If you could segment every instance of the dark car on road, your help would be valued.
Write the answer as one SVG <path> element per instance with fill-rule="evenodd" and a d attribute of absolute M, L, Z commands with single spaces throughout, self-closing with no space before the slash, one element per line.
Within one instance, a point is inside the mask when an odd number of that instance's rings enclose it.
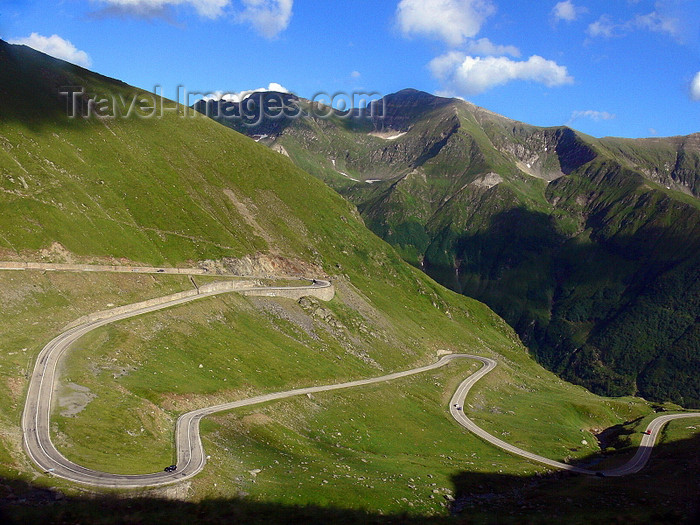
<path fill-rule="evenodd" d="M 166 472 L 173 472 L 177 470 L 177 465 L 170 465 L 163 470 Z"/>

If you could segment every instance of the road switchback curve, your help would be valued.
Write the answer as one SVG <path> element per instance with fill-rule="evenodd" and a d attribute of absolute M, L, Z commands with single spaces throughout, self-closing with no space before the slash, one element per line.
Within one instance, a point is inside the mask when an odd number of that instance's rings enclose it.
<path fill-rule="evenodd" d="M 485 365 L 461 383 L 451 400 L 450 413 L 459 424 L 485 441 L 521 457 L 558 469 L 589 475 L 601 473 L 546 458 L 511 445 L 486 432 L 465 415 L 463 408 L 467 394 L 478 381 L 497 366 L 497 361 L 486 357 L 464 354 L 445 355 L 433 364 L 378 377 L 336 384 L 297 389 L 263 395 L 191 411 L 179 417 L 176 427 L 177 470 L 173 472 L 160 472 L 142 475 L 124 475 L 101 472 L 83 467 L 65 458 L 55 447 L 50 437 L 50 419 L 53 397 L 60 361 L 72 344 L 92 330 L 118 321 L 172 307 L 202 298 L 231 292 L 268 295 L 278 291 L 293 291 L 297 294 L 309 293 L 333 286 L 329 281 L 313 280 L 310 286 L 278 287 L 251 287 L 232 290 L 219 289 L 144 306 L 137 305 L 128 311 L 119 308 L 113 315 L 106 313 L 96 319 L 89 319 L 68 329 L 48 343 L 40 353 L 30 380 L 26 402 L 22 417 L 22 427 L 25 449 L 32 460 L 43 471 L 70 481 L 89 485 L 114 488 L 141 488 L 170 484 L 186 480 L 201 472 L 206 463 L 206 456 L 201 439 L 199 428 L 201 419 L 211 414 L 308 394 L 353 388 L 385 382 L 438 369 L 457 359 L 474 359 Z M 623 466 L 602 473 L 606 476 L 621 476 L 639 472 L 648 462 L 654 444 L 663 425 L 674 419 L 700 417 L 700 413 L 684 413 L 659 416 L 651 422 L 634 457 Z"/>

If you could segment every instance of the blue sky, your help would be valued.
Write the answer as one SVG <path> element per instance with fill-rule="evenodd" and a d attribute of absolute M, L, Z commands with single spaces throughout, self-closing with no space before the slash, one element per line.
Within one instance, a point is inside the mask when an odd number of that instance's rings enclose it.
<path fill-rule="evenodd" d="M 696 0 L 408 0 L 358 0 L 343 2 L 300 0 L 4 0 L 0 8 L 0 38 L 28 45 L 145 89 L 160 85 L 165 96 L 175 98 L 178 84 L 193 92 L 238 92 L 277 83 L 307 99 L 321 92 L 365 90 L 388 94 L 409 86 L 437 94 L 461 97 L 508 117 L 541 126 L 568 125 L 595 136 L 666 136 L 700 132 L 700 1 Z"/>

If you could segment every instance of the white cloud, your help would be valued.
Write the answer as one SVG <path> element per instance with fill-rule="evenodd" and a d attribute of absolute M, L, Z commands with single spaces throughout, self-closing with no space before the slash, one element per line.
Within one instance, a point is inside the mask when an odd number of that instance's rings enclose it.
<path fill-rule="evenodd" d="M 205 100 L 224 100 L 230 102 L 240 102 L 244 100 L 254 93 L 267 92 L 290 93 L 289 90 L 280 84 L 274 82 L 269 84 L 267 88 L 260 88 L 233 93 L 218 91 L 207 95 L 202 98 Z"/>
<path fill-rule="evenodd" d="M 466 52 L 471 55 L 490 56 L 495 56 L 510 55 L 518 58 L 521 54 L 519 49 L 514 46 L 495 45 L 487 38 L 480 38 L 482 39 L 468 41 L 465 47 Z"/>
<path fill-rule="evenodd" d="M 233 5 L 239 10 L 234 16 L 238 22 L 251 25 L 258 32 L 266 38 L 274 38 L 287 28 L 292 16 L 293 0 L 237 0 L 233 2 L 229 0 L 93 0 L 105 6 L 104 14 L 129 15 L 149 18 L 168 15 L 168 8 L 179 6 L 190 6 L 200 15 L 207 18 L 215 19 L 223 16 L 227 8 Z"/>
<path fill-rule="evenodd" d="M 397 8 L 396 16 L 399 27 L 404 36 L 425 36 L 445 41 L 449 45 L 456 46 L 462 44 L 466 39 L 476 37 L 486 19 L 495 12 L 495 7 L 491 0 L 401 0 Z"/>
<path fill-rule="evenodd" d="M 563 20 L 569 22 L 575 21 L 579 15 L 586 13 L 588 10 L 584 7 L 578 7 L 573 4 L 571 0 L 557 2 L 552 11 L 552 15 L 556 21 Z"/>
<path fill-rule="evenodd" d="M 352 79 L 358 79 L 362 76 L 360 72 L 355 70 L 356 71 L 352 71 L 350 75 Z"/>
<path fill-rule="evenodd" d="M 623 36 L 635 30 L 648 30 L 654 32 L 666 34 L 680 41 L 684 32 L 684 23 L 681 19 L 682 15 L 676 8 L 676 3 L 660 0 L 655 3 L 655 10 L 646 14 L 639 14 L 628 20 L 615 22 L 607 15 L 603 15 L 595 22 L 589 25 L 587 33 L 592 37 L 604 37 Z"/>
<path fill-rule="evenodd" d="M 527 61 L 515 61 L 505 57 L 475 57 L 454 51 L 436 58 L 430 62 L 429 67 L 435 77 L 442 81 L 455 91 L 472 95 L 484 92 L 494 87 L 518 80 L 536 82 L 549 87 L 559 86 L 572 83 L 573 79 L 568 73 L 567 68 L 536 55 L 532 56 Z"/>
<path fill-rule="evenodd" d="M 639 15 L 634 19 L 633 23 L 636 27 L 649 30 L 655 32 L 666 33 L 674 37 L 678 37 L 680 33 L 680 21 L 676 18 L 662 13 L 658 11 L 655 11 L 645 15 Z"/>
<path fill-rule="evenodd" d="M 691 83 L 690 90 L 690 95 L 693 101 L 700 101 L 700 72 L 698 72 L 693 79 Z"/>
<path fill-rule="evenodd" d="M 262 35 L 267 38 L 271 39 L 276 37 L 288 27 L 292 14 L 293 0 L 242 0 L 245 9 L 237 15 L 239 21 L 248 23 Z"/>
<path fill-rule="evenodd" d="M 97 0 L 100 4 L 105 4 L 110 8 L 116 9 L 120 13 L 130 14 L 138 16 L 147 16 L 145 17 L 157 16 L 163 13 L 167 8 L 180 5 L 188 5 L 192 7 L 202 16 L 210 18 L 216 18 L 222 15 L 225 7 L 230 4 L 230 0 Z"/>
<path fill-rule="evenodd" d="M 42 36 L 37 33 L 32 33 L 29 37 L 12 40 L 9 43 L 25 45 L 59 59 L 61 59 L 83 67 L 90 67 L 92 63 L 88 54 L 84 51 L 78 50 L 70 41 L 66 40 L 55 34 L 49 37 Z"/>
<path fill-rule="evenodd" d="M 570 120 L 570 122 L 583 118 L 589 119 L 595 121 L 611 120 L 616 118 L 616 115 L 605 111 L 589 110 L 585 110 L 581 111 L 573 111 Z"/>
<path fill-rule="evenodd" d="M 609 38 L 615 35 L 618 30 L 624 27 L 624 25 L 617 24 L 612 21 L 610 17 L 606 15 L 602 15 L 597 21 L 590 24 L 587 30 L 588 35 L 592 37 L 604 37 Z"/>

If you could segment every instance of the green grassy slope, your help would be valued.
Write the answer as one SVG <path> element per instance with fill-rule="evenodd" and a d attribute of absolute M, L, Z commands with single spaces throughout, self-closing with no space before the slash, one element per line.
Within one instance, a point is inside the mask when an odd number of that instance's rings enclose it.
<path fill-rule="evenodd" d="M 60 100 L 46 100 L 40 94 L 56 92 L 61 84 L 86 85 L 86 90 L 132 97 L 137 90 L 83 73 L 78 79 L 70 74 L 75 67 L 47 62 L 57 78 L 33 83 L 34 70 L 23 61 L 19 73 L 3 80 L 3 85 L 28 85 L 22 99 L 34 101 L 35 118 L 20 122 L 10 117 L 16 109 L 12 99 L 2 101 L 2 186 L 3 212 L 0 225 L 0 248 L 20 254 L 23 250 L 37 250 L 57 241 L 76 256 L 119 257 L 155 264 L 177 264 L 189 260 L 236 256 L 274 249 L 282 255 L 298 254 L 310 259 L 308 235 L 330 236 L 329 228 L 343 228 L 352 239 L 352 231 L 363 228 L 356 220 L 341 224 L 338 216 L 352 214 L 351 208 L 331 195 L 325 195 L 326 204 L 313 211 L 303 206 L 313 194 L 326 189 L 279 157 L 250 141 L 203 118 L 184 119 L 170 113 L 161 119 L 70 119 L 60 116 Z M 304 229 L 293 229 L 294 220 L 305 220 Z M 250 214 L 258 217 L 243 217 L 247 206 L 252 207 Z M 4 59 L 12 63 L 13 55 L 6 50 Z M 2 71 L 10 76 L 10 67 Z"/>
<path fill-rule="evenodd" d="M 386 98 L 387 118 L 372 120 L 370 129 L 305 116 L 267 139 L 274 147 L 283 146 L 295 163 L 323 180 L 357 205 L 368 226 L 397 249 L 403 258 L 446 285 L 489 304 L 515 328 L 541 362 L 564 377 L 600 392 L 616 395 L 637 393 L 658 400 L 668 399 L 687 405 L 700 406 L 700 360 L 695 329 L 698 299 L 697 285 L 700 207 L 697 194 L 700 159 L 698 136 L 642 140 L 596 139 L 565 128 L 539 128 L 510 120 L 467 103 L 406 90 Z M 384 138 L 367 133 L 378 129 L 384 131 Z"/>
<path fill-rule="evenodd" d="M 63 83 L 130 95 L 134 89 L 29 51 L 0 43 L 0 84 L 6 93 L 24 93 L 26 99 L 3 97 L 0 106 L 2 188 L 0 192 L 2 257 L 30 260 L 60 258 L 84 261 L 120 260 L 163 265 L 195 264 L 205 259 L 263 255 L 274 256 L 282 268 L 314 275 L 327 272 L 337 285 L 338 295 L 331 303 L 227 297 L 209 299 L 101 329 L 76 345 L 65 364 L 51 428 L 58 447 L 71 459 L 98 468 L 119 472 L 156 470 L 172 461 L 172 429 L 177 415 L 190 408 L 281 389 L 377 375 L 434 361 L 439 351 L 471 352 L 495 356 L 502 365 L 479 388 L 472 403 L 475 418 L 492 431 L 508 431 L 515 442 L 558 458 L 581 457 L 597 450 L 592 432 L 651 412 L 642 400 L 606 400 L 557 379 L 534 362 L 511 329 L 483 304 L 445 289 L 405 262 L 393 249 L 366 229 L 353 206 L 319 181 L 294 166 L 287 158 L 205 118 L 183 119 L 170 112 L 162 119 L 69 120 L 61 115 L 61 101 L 52 94 Z M 331 505 L 345 509 L 447 514 L 440 500 L 453 475 L 465 468 L 525 474 L 542 470 L 481 443 L 451 421 L 445 407 L 457 383 L 473 369 L 467 362 L 427 376 L 368 389 L 270 405 L 249 412 L 222 414 L 204 423 L 204 437 L 212 462 L 189 484 L 159 490 L 151 495 L 199 501 L 214 497 L 230 499 L 243 494 L 250 502 Z M 36 472 L 22 451 L 19 424 L 27 373 L 40 349 L 70 321 L 84 314 L 191 287 L 184 277 L 6 272 L 0 274 L 0 430 L 0 475 L 78 493 L 67 484 Z M 551 406 L 548 416 L 531 423 L 527 418 L 537 406 Z"/>
<path fill-rule="evenodd" d="M 282 389 L 373 376 L 435 360 L 437 350 L 468 351 L 497 358 L 501 366 L 485 378 L 469 400 L 469 412 L 481 425 L 519 445 L 559 459 L 582 459 L 600 450 L 592 432 L 650 413 L 650 406 L 636 399 L 607 400 L 561 381 L 534 363 L 501 320 L 494 319 L 485 307 L 440 288 L 415 289 L 416 302 L 378 308 L 342 279 L 338 297 L 317 314 L 318 305 L 232 296 L 206 300 L 101 329 L 75 346 L 62 373 L 63 387 L 58 391 L 53 431 L 57 445 L 69 458 L 91 467 L 114 472 L 151 472 L 173 462 L 172 428 L 177 415 L 192 408 Z M 251 501 L 298 505 L 312 504 L 349 509 L 368 509 L 424 515 L 445 514 L 444 494 L 454 494 L 453 476 L 462 471 L 529 476 L 547 469 L 501 452 L 467 433 L 452 421 L 445 408 L 459 381 L 478 368 L 467 360 L 436 372 L 384 385 L 259 406 L 206 419 L 203 429 L 206 452 L 212 457 L 203 473 L 188 484 L 188 499 L 228 498 L 245 492 Z M 1 275 L 3 287 L 15 300 L 3 309 L 2 348 L 19 349 L 2 355 L 0 371 L 8 401 L 2 405 L 3 476 L 27 478 L 34 472 L 21 450 L 17 427 L 26 380 L 23 373 L 28 361 L 62 324 L 84 312 L 126 302 L 187 286 L 177 278 L 34 273 Z M 70 490 L 66 484 L 40 476 L 37 482 Z M 425 301 L 448 307 L 452 320 L 432 306 L 420 306 Z M 175 488 L 153 493 L 157 495 L 180 494 Z"/>

